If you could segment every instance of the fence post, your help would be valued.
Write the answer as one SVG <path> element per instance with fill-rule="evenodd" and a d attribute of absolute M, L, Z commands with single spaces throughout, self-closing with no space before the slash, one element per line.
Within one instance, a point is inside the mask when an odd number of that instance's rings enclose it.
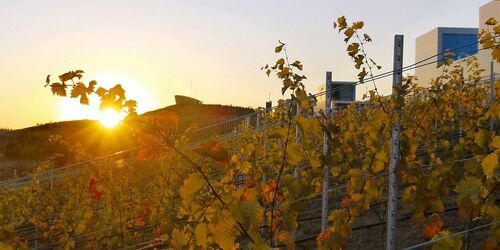
<path fill-rule="evenodd" d="M 53 190 L 54 180 L 54 166 L 52 166 L 51 171 L 50 187 L 50 190 Z"/>
<path fill-rule="evenodd" d="M 299 144 L 301 143 L 302 135 L 298 124 L 296 120 L 295 133 L 296 131 L 295 135 L 296 143 Z M 298 181 L 300 178 L 300 170 L 301 166 L 299 165 L 297 165 L 294 170 L 294 176 Z M 300 115 L 300 107 L 298 99 L 296 102 L 296 117 L 297 119 Z"/>
<path fill-rule="evenodd" d="M 246 129 L 250 128 L 251 124 L 250 116 L 247 116 L 245 119 L 245 128 L 248 128 Z"/>
<path fill-rule="evenodd" d="M 330 167 L 328 164 L 324 164 L 323 169 L 322 197 L 322 203 L 321 226 L 321 230 L 323 231 L 327 228 L 328 224 L 328 199 L 329 183 Z M 324 111 L 326 116 L 329 117 L 331 113 L 331 103 L 332 103 L 331 99 L 332 93 L 331 93 L 332 83 L 331 85 L 332 73 L 330 72 L 326 72 L 325 105 L 325 109 Z M 330 144 L 327 132 L 325 130 L 323 133 L 323 155 L 326 158 L 329 152 L 329 146 Z"/>
<path fill-rule="evenodd" d="M 494 105 L 495 99 L 495 74 L 494 67 L 494 63 L 493 59 L 490 63 L 490 103 L 489 107 L 491 107 Z M 492 118 L 491 117 L 489 123 L 490 127 L 490 131 L 494 131 L 495 127 L 495 120 Z"/>
<path fill-rule="evenodd" d="M 256 113 L 256 131 L 260 131 L 260 124 L 261 126 L 260 122 L 261 124 L 260 118 L 261 120 L 261 113 L 262 112 L 258 111 Z"/>
<path fill-rule="evenodd" d="M 268 222 L 266 214 L 267 210 L 267 207 L 265 207 L 263 213 L 263 217 L 262 222 L 260 228 L 261 229 L 260 232 L 262 235 L 266 235 L 268 234 L 267 229 L 268 228 L 267 225 Z M 265 104 L 265 108 L 264 112 L 267 116 L 272 110 L 272 103 L 271 101 L 267 101 Z M 263 173 L 262 180 L 265 183 L 267 183 L 267 177 L 266 173 Z M 265 142 L 264 140 L 264 148 L 266 149 L 266 153 L 269 146 L 268 143 L 267 139 Z M 266 128 L 267 127 L 262 125 L 262 130 L 265 130 Z M 272 243 L 272 239 L 270 243 L 271 245 Z"/>
<path fill-rule="evenodd" d="M 396 123 L 392 128 L 392 133 L 391 154 L 389 170 L 389 178 L 387 216 L 387 236 L 386 243 L 387 243 L 386 250 L 396 250 L 396 224 L 398 191 L 397 168 L 399 161 L 400 148 L 401 112 L 400 108 L 395 108 L 396 115 Z M 395 91 L 394 88 L 399 88 L 402 84 L 402 71 L 403 49 L 403 45 L 404 35 L 396 35 L 394 38 L 394 50 L 393 73 L 393 91 L 392 95 L 399 95 L 399 91 Z"/>

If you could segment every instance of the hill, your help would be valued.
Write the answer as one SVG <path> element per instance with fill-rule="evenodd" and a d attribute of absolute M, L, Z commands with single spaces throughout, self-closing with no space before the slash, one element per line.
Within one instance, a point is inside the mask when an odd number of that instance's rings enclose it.
<path fill-rule="evenodd" d="M 75 120 L 50 123 L 11 131 L 3 130 L 0 134 L 0 174 L 3 179 L 12 177 L 16 168 L 18 175 L 28 172 L 40 161 L 59 151 L 49 143 L 49 136 L 54 135 L 59 135 L 65 140 L 73 144 L 80 144 L 86 152 L 95 155 L 99 155 L 132 147 L 136 142 L 129 128 L 125 125 L 120 129 L 108 129 L 102 126 L 99 121 L 91 120 Z M 168 112 L 176 113 L 179 118 L 179 131 L 183 131 L 194 124 L 202 127 L 228 119 L 253 112 L 254 109 L 216 104 L 203 104 L 195 99 L 176 95 L 176 104 L 159 109 L 150 111 L 140 115 L 139 119 Z"/>

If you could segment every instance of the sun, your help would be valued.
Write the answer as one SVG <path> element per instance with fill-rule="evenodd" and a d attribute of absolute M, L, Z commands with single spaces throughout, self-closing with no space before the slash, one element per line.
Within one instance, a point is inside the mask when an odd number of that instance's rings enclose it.
<path fill-rule="evenodd" d="M 119 124 L 123 119 L 126 115 L 122 112 L 120 113 L 112 109 L 108 108 L 109 109 L 103 109 L 105 110 L 99 112 L 98 119 L 102 125 L 108 128 L 112 128 Z"/>

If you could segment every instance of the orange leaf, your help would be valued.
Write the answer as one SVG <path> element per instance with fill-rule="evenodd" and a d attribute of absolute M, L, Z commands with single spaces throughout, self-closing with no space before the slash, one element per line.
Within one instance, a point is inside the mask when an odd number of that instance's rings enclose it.
<path fill-rule="evenodd" d="M 143 218 L 137 218 L 136 220 L 135 218 L 134 225 L 137 227 L 143 227 L 145 226 L 145 222 Z"/>
<path fill-rule="evenodd" d="M 50 86 L 53 94 L 55 94 L 59 96 L 66 96 L 66 86 L 64 84 L 58 83 L 52 83 Z"/>
<path fill-rule="evenodd" d="M 139 155 L 139 159 L 143 160 L 151 158 L 156 159 L 158 159 L 166 153 L 168 149 L 166 146 L 160 145 L 161 143 L 161 138 L 150 135 L 146 135 L 144 136 L 139 138 L 138 141 L 139 145 L 139 149 L 138 153 Z"/>
<path fill-rule="evenodd" d="M 443 226 L 443 222 L 442 221 L 437 214 L 433 214 L 426 225 L 424 227 L 424 237 L 428 238 L 432 238 L 435 235 L 441 230 Z"/>
<path fill-rule="evenodd" d="M 197 148 L 193 150 L 193 151 L 205 157 L 209 157 L 220 163 L 227 164 L 228 164 L 230 160 L 230 156 L 229 154 L 223 145 L 216 141 L 210 141 L 210 142 L 199 144 L 201 145 Z"/>

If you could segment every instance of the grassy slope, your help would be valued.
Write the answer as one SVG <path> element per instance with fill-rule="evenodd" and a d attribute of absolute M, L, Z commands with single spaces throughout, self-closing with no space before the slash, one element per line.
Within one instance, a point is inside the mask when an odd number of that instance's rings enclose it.
<path fill-rule="evenodd" d="M 102 127 L 98 121 L 88 120 L 79 120 L 77 121 L 68 121 L 52 123 L 16 130 L 0 132 L 0 180 L 4 180 L 13 177 L 14 168 L 21 175 L 28 173 L 37 163 L 50 155 L 58 152 L 58 149 L 52 147 L 48 140 L 51 135 L 61 135 L 63 139 L 73 143 L 80 143 L 87 152 L 95 155 L 99 155 L 124 149 L 135 145 L 135 139 L 131 132 L 131 130 L 125 127 L 121 129 L 109 129 Z M 146 117 L 152 115 L 160 115 L 165 112 L 172 112 L 177 114 L 179 118 L 179 129 L 182 131 L 192 124 L 197 122 L 199 126 L 204 126 L 219 121 L 225 117 L 233 117 L 248 114 L 254 110 L 247 108 L 219 105 L 207 105 L 200 104 L 196 105 L 174 105 L 145 113 L 140 117 Z"/>

